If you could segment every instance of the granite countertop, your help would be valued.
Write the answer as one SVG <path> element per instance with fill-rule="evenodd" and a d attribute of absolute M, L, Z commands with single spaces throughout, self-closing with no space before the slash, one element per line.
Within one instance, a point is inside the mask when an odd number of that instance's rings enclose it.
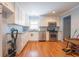
<path fill-rule="evenodd" d="M 20 32 L 17 34 L 23 34 L 25 32 Z M 12 34 L 10 33 L 5 33 L 8 34 Z"/>

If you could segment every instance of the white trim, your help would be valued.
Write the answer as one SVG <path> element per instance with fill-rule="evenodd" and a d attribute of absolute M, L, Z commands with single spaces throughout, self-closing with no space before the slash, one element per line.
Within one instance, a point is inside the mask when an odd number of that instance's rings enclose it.
<path fill-rule="evenodd" d="M 79 8 L 79 5 L 76 6 L 69 10 L 61 14 L 60 16 L 66 15 L 77 8 Z"/>

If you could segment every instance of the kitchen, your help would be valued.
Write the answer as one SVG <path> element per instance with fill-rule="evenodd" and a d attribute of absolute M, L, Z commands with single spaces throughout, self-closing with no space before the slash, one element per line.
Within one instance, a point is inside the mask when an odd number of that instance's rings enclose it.
<path fill-rule="evenodd" d="M 70 19 L 73 19 L 71 22 L 72 22 L 71 25 L 72 23 L 71 28 L 73 28 L 75 26 L 77 29 L 76 24 L 77 23 L 74 19 L 77 19 L 76 18 L 76 16 L 74 17 L 74 14 L 77 15 L 77 12 L 74 11 L 73 7 L 77 6 L 79 3 L 75 2 L 76 3 L 69 2 L 71 3 L 59 2 L 55 3 L 55 2 L 46 3 L 42 2 L 44 3 L 41 3 L 37 2 L 39 3 L 25 2 L 27 3 L 23 2 L 1 2 L 0 5 L 0 38 L 1 36 L 0 41 L 0 56 L 5 56 L 3 57 L 10 56 L 9 53 L 8 49 L 13 47 L 9 44 L 12 44 L 17 47 L 14 47 L 14 51 L 16 54 L 15 56 L 21 53 L 25 47 L 26 46 L 28 45 L 28 42 L 57 42 L 58 44 L 59 40 L 61 42 L 65 41 L 62 39 L 64 39 L 63 34 L 63 18 L 67 16 L 66 14 L 63 13 L 69 10 L 71 13 L 67 15 L 69 15 L 72 14 L 73 17 Z M 72 37 L 75 29 L 72 29 L 70 34 L 72 34 L 68 37 Z M 13 32 L 10 31 L 14 30 L 18 32 L 14 33 L 16 37 L 17 38 L 14 38 Z M 13 43 L 14 41 L 12 41 L 12 39 L 17 39 L 15 40 L 17 42 Z M 74 20 L 76 22 L 74 26 L 73 24 L 74 24 Z M 73 9 L 74 13 L 73 14 L 72 11 Z M 65 5 L 66 9 L 64 7 Z M 53 9 L 54 7 L 55 9 Z M 62 7 L 62 11 L 61 9 Z M 51 10 L 52 8 L 53 10 Z M 50 45 L 49 43 L 48 45 Z M 37 8 L 38 7 L 40 8 Z M 56 9 L 56 12 L 55 10 Z"/>
<path fill-rule="evenodd" d="M 19 32 L 17 42 L 18 42 L 17 45 L 17 51 L 18 55 L 20 52 L 26 44 L 26 42 L 31 41 L 39 41 L 41 38 L 41 40 L 45 39 L 43 40 L 48 41 L 49 36 L 49 32 L 47 31 L 48 23 L 48 22 L 52 22 L 50 21 L 55 22 L 57 21 L 57 23 L 58 27 L 60 23 L 59 22 L 59 17 L 57 16 L 53 17 L 49 16 L 51 17 L 41 17 L 33 16 L 35 17 L 32 16 L 31 18 L 37 19 L 35 20 L 36 22 L 36 25 L 39 25 L 35 27 L 39 27 L 39 30 L 36 30 L 35 28 L 36 31 L 33 30 L 35 29 L 31 30 L 33 29 L 30 30 L 29 29 L 29 25 L 31 28 L 30 23 L 32 22 L 30 21 L 29 20 L 30 17 L 28 16 L 26 16 L 24 12 L 21 8 L 21 6 L 20 8 L 18 3 L 12 3 L 8 2 L 10 3 L 0 3 L 0 15 L 3 17 L 0 17 L 1 18 L 3 19 L 1 20 L 0 21 L 1 23 L 0 24 L 2 25 L 1 29 L 3 30 L 0 31 L 2 36 L 1 35 L 2 39 L 5 39 L 1 41 L 3 42 L 0 41 L 3 45 L 2 44 L 3 49 L 2 47 L 3 52 L 2 50 L 3 56 L 6 56 L 8 54 L 7 49 L 8 51 L 8 47 L 6 46 L 8 46 L 7 42 L 12 39 L 11 36 L 10 32 L 12 32 L 10 30 L 12 27 L 18 29 Z M 40 21 L 36 21 L 38 19 Z M 32 25 L 32 29 L 33 27 Z M 6 32 L 5 30 L 6 28 Z M 52 20 L 53 18 L 53 21 Z M 42 20 L 44 21 L 41 21 Z M 38 22 L 40 23 L 37 23 Z"/>

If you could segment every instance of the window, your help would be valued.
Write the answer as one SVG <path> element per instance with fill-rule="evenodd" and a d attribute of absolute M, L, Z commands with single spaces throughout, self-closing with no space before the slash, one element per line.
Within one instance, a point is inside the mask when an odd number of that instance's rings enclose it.
<path fill-rule="evenodd" d="M 39 17 L 34 16 L 30 16 L 29 18 L 30 22 L 30 30 L 40 30 L 39 25 Z"/>

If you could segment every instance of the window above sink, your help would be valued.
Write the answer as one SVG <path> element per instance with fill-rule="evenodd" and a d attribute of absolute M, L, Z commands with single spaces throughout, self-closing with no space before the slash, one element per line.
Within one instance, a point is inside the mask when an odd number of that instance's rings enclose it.
<path fill-rule="evenodd" d="M 30 25 L 29 30 L 32 31 L 40 31 L 40 26 L 39 22 L 40 24 L 40 20 L 39 16 L 29 16 L 29 23 Z"/>

